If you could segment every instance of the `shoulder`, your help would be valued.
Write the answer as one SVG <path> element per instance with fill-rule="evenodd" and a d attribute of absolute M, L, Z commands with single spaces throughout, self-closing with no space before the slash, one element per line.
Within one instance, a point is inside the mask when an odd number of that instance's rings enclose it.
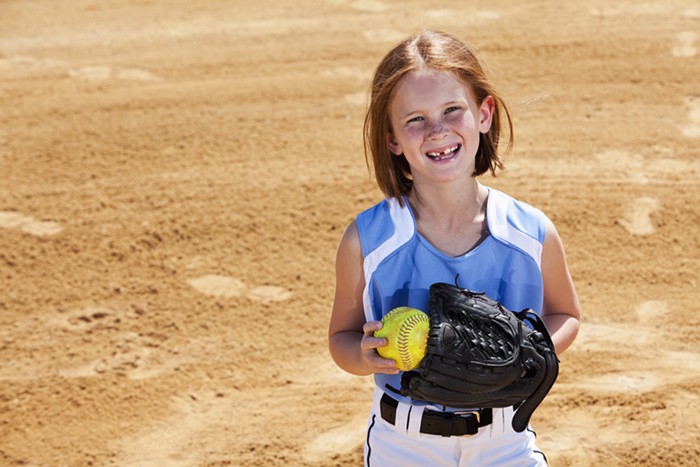
<path fill-rule="evenodd" d="M 489 188 L 489 195 L 487 207 L 487 221 L 490 233 L 497 240 L 529 256 L 539 265 L 541 261 L 543 245 L 546 237 L 550 222 L 542 211 L 524 202 L 518 200 L 500 191 Z"/>
<path fill-rule="evenodd" d="M 393 219 L 397 218 L 401 212 L 408 212 L 408 208 L 395 198 L 386 198 L 373 206 L 361 212 L 356 218 L 359 228 L 361 229 L 368 225 L 374 225 L 384 223 L 391 223 Z"/>
<path fill-rule="evenodd" d="M 516 231 L 526 235 L 543 244 L 548 229 L 551 223 L 545 214 L 539 209 L 525 202 L 515 199 L 509 195 L 495 189 L 489 188 L 488 212 L 491 216 L 486 215 L 489 222 L 489 228 L 494 228 L 498 232 Z"/>
<path fill-rule="evenodd" d="M 349 257 L 354 257 L 359 255 L 360 258 L 367 255 L 368 242 L 370 242 L 372 236 L 380 238 L 386 236 L 379 227 L 384 226 L 384 230 L 389 231 L 389 236 L 391 228 L 389 209 L 389 203 L 386 199 L 382 201 L 358 214 L 346 228 L 340 241 L 338 249 L 338 260 Z"/>
<path fill-rule="evenodd" d="M 363 255 L 366 256 L 370 253 L 389 240 L 398 236 L 411 235 L 414 229 L 415 223 L 409 208 L 405 204 L 403 205 L 395 198 L 386 198 L 370 208 L 362 212 L 357 216 L 355 221 L 357 230 L 362 248 Z"/>
<path fill-rule="evenodd" d="M 346 229 L 340 241 L 337 252 L 336 261 L 336 266 L 347 266 L 359 262 L 361 265 L 362 257 L 359 235 L 356 221 L 354 219 Z"/>

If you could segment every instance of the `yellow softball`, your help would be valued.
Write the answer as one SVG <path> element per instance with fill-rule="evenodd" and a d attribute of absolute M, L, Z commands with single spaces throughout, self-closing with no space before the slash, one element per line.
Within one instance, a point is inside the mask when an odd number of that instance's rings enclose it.
<path fill-rule="evenodd" d="M 382 337 L 387 339 L 387 345 L 377 349 L 379 355 L 385 358 L 394 360 L 398 369 L 402 371 L 408 371 L 417 367 L 425 355 L 429 330 L 429 318 L 424 312 L 410 307 L 396 307 L 382 318 L 383 327 L 374 333 L 374 337 Z"/>

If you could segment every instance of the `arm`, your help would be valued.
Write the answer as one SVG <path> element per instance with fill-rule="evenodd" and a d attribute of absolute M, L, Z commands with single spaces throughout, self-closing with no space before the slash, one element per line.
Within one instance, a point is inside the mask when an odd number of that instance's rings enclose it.
<path fill-rule="evenodd" d="M 578 333 L 580 320 L 580 306 L 573 282 L 566 261 L 564 249 L 559 235 L 554 225 L 548 220 L 543 248 L 541 266 L 544 285 L 544 302 L 541 316 L 551 335 L 557 355 L 561 354 L 572 344 Z"/>
<path fill-rule="evenodd" d="M 329 349 L 332 357 L 338 366 L 347 372 L 357 375 L 367 375 L 375 373 L 383 373 L 394 374 L 398 373 L 394 361 L 381 358 L 376 352 L 376 348 L 386 345 L 386 339 L 373 337 L 374 331 L 381 328 L 381 321 L 365 322 L 364 309 L 362 300 L 364 285 L 363 259 L 357 227 L 354 221 L 344 233 L 339 246 L 336 259 L 336 290 L 329 327 Z"/>

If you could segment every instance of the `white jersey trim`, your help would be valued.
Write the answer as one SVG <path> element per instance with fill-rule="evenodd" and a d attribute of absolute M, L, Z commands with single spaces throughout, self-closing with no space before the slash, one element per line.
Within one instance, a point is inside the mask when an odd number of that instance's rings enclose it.
<path fill-rule="evenodd" d="M 363 301 L 365 316 L 367 321 L 374 320 L 370 296 L 369 287 L 372 276 L 382 261 L 389 255 L 411 239 L 415 233 L 415 222 L 411 213 L 405 206 L 401 206 L 397 199 L 391 198 L 386 200 L 389 207 L 390 216 L 394 225 L 394 232 L 389 238 L 373 251 L 366 256 L 363 264 L 364 270 L 365 284 L 363 292 Z"/>
<path fill-rule="evenodd" d="M 494 237 L 506 243 L 514 246 L 533 258 L 539 268 L 541 268 L 542 245 L 538 240 L 515 228 L 508 223 L 507 211 L 511 198 L 499 191 L 489 188 L 490 193 L 487 206 L 487 221 L 490 232 Z"/>

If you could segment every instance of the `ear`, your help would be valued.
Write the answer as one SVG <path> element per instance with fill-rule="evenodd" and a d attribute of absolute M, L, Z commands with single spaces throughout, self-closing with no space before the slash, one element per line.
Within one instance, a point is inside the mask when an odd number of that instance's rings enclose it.
<path fill-rule="evenodd" d="M 387 132 L 386 137 L 387 141 L 387 145 L 391 153 L 398 156 L 403 154 L 403 152 L 400 145 L 396 139 L 393 132 Z"/>
<path fill-rule="evenodd" d="M 491 128 L 495 106 L 495 101 L 492 96 L 488 95 L 483 100 L 480 106 L 479 111 L 479 131 L 482 133 L 487 133 Z"/>

